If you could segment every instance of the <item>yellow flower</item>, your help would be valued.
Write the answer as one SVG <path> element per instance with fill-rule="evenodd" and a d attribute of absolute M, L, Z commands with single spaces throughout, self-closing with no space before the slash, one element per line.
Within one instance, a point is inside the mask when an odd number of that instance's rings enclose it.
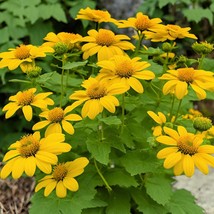
<path fill-rule="evenodd" d="M 104 60 L 97 63 L 102 68 L 98 77 L 106 79 L 110 79 L 114 83 L 120 83 L 124 84 L 127 88 L 127 89 L 132 88 L 137 92 L 139 93 L 143 93 L 144 89 L 141 83 L 138 79 L 146 80 L 150 80 L 155 78 L 155 77 L 154 73 L 148 70 L 143 70 L 151 65 L 147 62 L 143 61 L 138 61 L 142 58 L 138 57 L 132 58 L 132 59 L 127 56 L 120 55 L 116 55 L 108 60 Z"/>
<path fill-rule="evenodd" d="M 13 116 L 17 110 L 21 108 L 25 118 L 27 121 L 31 121 L 32 120 L 33 112 L 32 106 L 39 107 L 37 108 L 43 109 L 47 108 L 48 105 L 53 105 L 54 103 L 52 99 L 51 99 L 47 97 L 53 93 L 51 92 L 47 92 L 43 93 L 35 94 L 36 90 L 36 88 L 31 88 L 29 89 L 24 91 L 20 91 L 15 95 L 9 97 L 9 100 L 12 101 L 3 107 L 2 111 L 7 111 L 5 115 L 6 120 L 7 119 Z"/>
<path fill-rule="evenodd" d="M 84 9 L 80 9 L 80 10 L 77 15 L 76 20 L 80 19 L 92 21 L 100 23 L 105 22 L 117 23 L 117 20 L 116 20 L 112 18 L 111 17 L 111 16 L 108 11 L 107 11 L 92 9 L 88 7 Z"/>
<path fill-rule="evenodd" d="M 191 119 L 192 120 L 197 117 L 202 116 L 203 116 L 201 112 L 195 109 L 191 109 L 193 108 L 189 109 L 188 113 L 189 111 L 189 113 L 185 115 L 183 115 L 183 118 L 186 119 Z"/>
<path fill-rule="evenodd" d="M 59 49 L 63 47 L 68 51 L 75 47 L 79 47 L 78 46 L 82 38 L 82 36 L 78 34 L 71 33 L 65 32 L 61 32 L 57 34 L 51 32 L 49 33 L 44 38 L 45 41 L 48 41 L 43 44 L 43 46 L 49 46 L 53 48 L 54 48 L 55 52 Z"/>
<path fill-rule="evenodd" d="M 91 119 L 94 119 L 97 115 L 103 111 L 103 108 L 107 109 L 109 112 L 114 113 L 116 108 L 114 107 L 119 106 L 119 102 L 117 98 L 112 95 L 121 94 L 127 91 L 127 89 L 124 85 L 117 83 L 119 84 L 111 84 L 105 81 L 90 77 L 89 79 L 84 81 L 82 85 L 86 90 L 81 90 L 77 91 L 72 94 L 71 94 L 69 98 L 73 100 L 77 100 L 71 105 L 73 109 L 74 108 L 85 102 L 83 107 L 81 113 L 84 118 L 87 116 Z"/>
<path fill-rule="evenodd" d="M 70 105 L 63 110 L 61 107 L 56 107 L 51 110 L 47 110 L 41 113 L 39 116 L 42 117 L 46 118 L 46 120 L 36 123 L 32 128 L 32 130 L 38 130 L 48 126 L 45 132 L 45 136 L 46 136 L 53 133 L 62 133 L 62 129 L 69 134 L 74 134 L 74 129 L 71 123 L 67 121 L 78 121 L 82 119 L 79 115 L 75 114 L 68 114 L 72 109 Z"/>
<path fill-rule="evenodd" d="M 142 12 L 138 12 L 136 15 L 136 17 L 131 17 L 126 20 L 120 20 L 117 24 L 118 27 L 121 28 L 129 28 L 129 27 L 133 28 L 138 31 L 143 32 L 145 30 L 149 30 L 157 27 L 163 21 L 159 18 L 155 18 L 151 19 L 146 15 L 145 16 Z"/>
<path fill-rule="evenodd" d="M 144 33 L 146 37 L 146 39 L 149 39 L 154 42 L 162 42 L 167 40 L 171 40 L 187 38 L 197 39 L 197 38 L 194 34 L 190 34 L 189 31 L 192 28 L 188 27 L 182 28 L 180 26 L 176 25 L 169 24 L 167 25 L 159 25 L 151 30 L 152 31 L 144 31 Z"/>
<path fill-rule="evenodd" d="M 51 165 L 55 165 L 58 160 L 57 155 L 61 154 L 61 153 L 70 151 L 71 147 L 70 145 L 64 142 L 65 138 L 63 134 L 58 133 L 52 134 L 44 138 L 40 139 L 40 132 L 36 132 L 33 134 L 27 135 L 23 137 L 18 141 L 14 143 L 8 148 L 11 150 L 6 153 L 3 159 L 3 162 L 6 162 L 1 171 L 1 178 L 4 179 L 12 173 L 12 178 L 16 179 L 20 178 L 25 171 L 27 176 L 33 176 L 35 173 L 37 167 L 43 172 L 48 174 L 51 173 L 52 169 Z"/>
<path fill-rule="evenodd" d="M 83 59 L 86 59 L 91 56 L 95 54 L 98 54 L 98 61 L 109 59 L 111 57 L 117 54 L 119 55 L 123 55 L 125 54 L 124 50 L 134 50 L 135 46 L 131 43 L 127 41 L 121 41 L 124 40 L 130 40 L 129 36 L 123 35 L 115 35 L 111 30 L 103 29 L 99 29 L 99 31 L 93 30 L 89 30 L 88 33 L 89 36 L 84 37 L 82 40 L 83 42 L 87 42 L 89 43 L 83 45 L 82 47 L 83 55 Z"/>
<path fill-rule="evenodd" d="M 170 70 L 166 71 L 169 73 L 163 74 L 159 79 L 166 80 L 168 80 L 168 82 L 164 85 L 163 90 L 164 95 L 168 94 L 169 93 L 175 93 L 175 95 L 178 99 L 182 99 L 188 92 L 188 86 L 190 85 L 191 87 L 195 92 L 197 96 L 200 100 L 206 98 L 206 94 L 205 90 L 212 91 L 214 90 L 214 79 L 213 72 L 206 71 L 202 70 L 196 70 L 192 68 L 180 68 L 176 70 Z"/>
<path fill-rule="evenodd" d="M 44 193 L 45 197 L 49 196 L 51 192 L 55 189 L 56 189 L 56 193 L 57 197 L 62 198 L 66 197 L 67 193 L 67 189 L 73 192 L 77 191 L 79 188 L 78 182 L 73 178 L 78 176 L 84 172 L 84 167 L 86 167 L 87 166 L 89 162 L 87 158 L 83 157 L 82 157 L 69 162 L 57 164 L 54 169 L 52 174 L 46 176 L 40 180 L 35 189 L 35 192 L 38 192 L 40 189 L 45 188 Z"/>
<path fill-rule="evenodd" d="M 206 131 L 203 131 L 202 134 L 204 137 L 204 138 L 209 139 L 213 139 L 214 137 L 214 126 L 211 127 L 211 128 Z"/>
<path fill-rule="evenodd" d="M 169 146 L 169 147 L 163 149 L 158 152 L 157 157 L 160 159 L 164 159 L 164 168 L 169 169 L 173 167 L 174 173 L 176 176 L 180 175 L 184 172 L 185 176 L 191 177 L 194 173 L 195 165 L 202 173 L 207 174 L 209 173 L 208 165 L 214 167 L 214 157 L 210 154 L 214 154 L 214 146 L 210 145 L 201 145 L 203 141 L 203 137 L 200 135 L 195 135 L 191 133 L 188 133 L 186 129 L 182 126 L 178 126 L 178 132 L 170 128 L 164 127 L 164 131 L 167 135 L 157 137 L 156 139 L 158 142 Z"/>
<path fill-rule="evenodd" d="M 29 63 L 34 65 L 35 63 L 35 58 L 41 57 L 45 57 L 46 56 L 46 52 L 50 52 L 51 54 L 54 50 L 52 48 L 48 47 L 41 47 L 43 46 L 38 47 L 31 45 L 23 45 L 23 44 L 18 47 L 14 48 L 10 48 L 8 52 L 4 52 L 0 53 L 0 58 L 2 58 L 2 60 L 0 62 L 0 68 L 8 67 L 9 70 L 14 70 L 20 66 L 20 67 L 24 73 L 26 70 L 25 68 Z"/>
<path fill-rule="evenodd" d="M 158 112 L 158 114 L 156 114 L 152 111 L 147 111 L 148 114 L 155 122 L 159 124 L 159 125 L 153 128 L 153 135 L 156 137 L 162 135 L 163 129 L 164 124 L 166 123 L 166 119 L 165 115 L 161 112 Z"/>

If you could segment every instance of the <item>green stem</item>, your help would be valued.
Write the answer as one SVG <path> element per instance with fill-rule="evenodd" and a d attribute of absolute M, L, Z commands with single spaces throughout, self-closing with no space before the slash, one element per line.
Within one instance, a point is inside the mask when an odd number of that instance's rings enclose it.
<path fill-rule="evenodd" d="M 171 122 L 171 120 L 173 115 L 172 114 L 174 106 L 175 100 L 175 96 L 172 96 L 172 102 L 170 110 L 170 115 L 169 116 Z"/>
<path fill-rule="evenodd" d="M 143 38 L 143 34 L 138 32 L 139 39 L 135 50 L 134 56 L 136 56 L 138 53 L 140 49 Z"/>
<path fill-rule="evenodd" d="M 64 94 L 64 71 L 65 71 L 63 67 L 61 75 L 61 90 L 60 103 L 60 107 L 62 107 L 62 103 Z M 62 68 L 64 65 L 64 60 L 62 60 Z"/>
<path fill-rule="evenodd" d="M 178 108 L 177 111 L 174 122 L 172 123 L 175 123 L 178 117 L 178 116 L 180 109 L 182 101 L 182 98 L 179 102 Z"/>
<path fill-rule="evenodd" d="M 201 57 L 199 60 L 198 70 L 199 69 L 201 69 L 203 65 L 203 63 L 205 56 L 203 53 Z"/>
<path fill-rule="evenodd" d="M 98 173 L 105 185 L 109 193 L 110 192 L 112 191 L 112 189 L 106 180 L 98 167 L 96 160 L 94 158 L 94 164 L 96 169 Z"/>
<path fill-rule="evenodd" d="M 126 93 L 122 94 L 122 109 L 121 122 L 122 120 L 121 127 L 121 133 L 120 131 L 121 135 L 123 133 L 124 125 L 125 110 L 125 94 Z"/>

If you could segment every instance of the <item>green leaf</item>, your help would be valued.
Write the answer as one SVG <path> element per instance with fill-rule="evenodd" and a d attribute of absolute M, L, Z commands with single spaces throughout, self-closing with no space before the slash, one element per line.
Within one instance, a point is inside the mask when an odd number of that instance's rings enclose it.
<path fill-rule="evenodd" d="M 121 160 L 121 164 L 123 165 L 127 172 L 129 172 L 132 176 L 135 175 L 143 173 L 152 172 L 157 172 L 158 169 L 161 165 L 160 161 L 158 161 L 155 155 L 148 151 L 130 151 L 132 152 L 128 152 L 119 160 Z"/>
<path fill-rule="evenodd" d="M 61 68 L 64 69 L 70 69 L 77 68 L 77 67 L 86 65 L 88 61 L 86 60 L 87 61 L 75 62 L 68 62 Z"/>
<path fill-rule="evenodd" d="M 105 172 L 104 175 L 105 178 L 110 186 L 119 185 L 117 186 L 124 187 L 129 187 L 133 186 L 136 187 L 138 186 L 138 184 L 135 179 L 135 178 L 128 173 L 122 169 L 118 169 L 114 168 L 116 169 L 111 169 Z"/>
<path fill-rule="evenodd" d="M 102 142 L 98 140 L 96 135 L 93 134 L 93 135 L 88 136 L 88 139 L 86 141 L 87 147 L 89 151 L 96 160 L 105 165 L 107 165 L 109 161 L 109 154 L 111 150 L 111 148 L 109 144 L 104 141 L 102 141 Z"/>
<path fill-rule="evenodd" d="M 110 196 L 107 208 L 105 213 L 108 214 L 117 214 L 118 212 L 122 214 L 130 214 L 131 205 L 130 204 L 130 196 L 128 192 L 126 190 L 118 188 L 115 188 L 111 195 Z"/>
<path fill-rule="evenodd" d="M 202 65 L 202 69 L 206 70 L 207 71 L 213 71 L 214 73 L 214 60 L 209 58 L 204 58 L 203 61 Z"/>
<path fill-rule="evenodd" d="M 159 5 L 160 9 L 161 8 L 165 6 L 167 6 L 165 5 L 172 3 L 170 4 L 174 4 L 178 1 L 176 0 L 160 0 L 158 1 Z"/>
<path fill-rule="evenodd" d="M 120 125 L 121 124 L 121 120 L 116 116 L 111 116 L 104 118 L 100 118 L 99 120 L 107 125 L 111 126 L 112 125 Z"/>
<path fill-rule="evenodd" d="M 141 190 L 133 188 L 132 187 L 131 192 L 130 190 L 133 199 L 138 206 L 137 209 L 144 214 L 166 214 L 167 212 L 165 208 L 161 205 L 158 204 L 149 197 L 146 193 L 144 189 Z"/>
<path fill-rule="evenodd" d="M 173 194 L 170 200 L 166 205 L 170 213 L 177 214 L 203 214 L 204 212 L 202 208 L 195 203 L 195 199 L 194 196 L 188 191 L 183 189 L 181 190 L 176 190 Z"/>
<path fill-rule="evenodd" d="M 8 27 L 7 26 L 5 27 L 0 29 L 0 36 L 1 34 L 0 44 L 1 44 L 5 43 L 9 41 L 9 36 Z"/>
<path fill-rule="evenodd" d="M 213 15 L 211 11 L 212 10 L 200 8 L 194 8 L 192 9 L 183 9 L 183 13 L 185 17 L 186 16 L 188 21 L 195 21 L 197 23 L 203 19 L 203 18 L 207 18 L 212 25 L 213 21 Z"/>
<path fill-rule="evenodd" d="M 145 186 L 147 194 L 154 200 L 159 204 L 164 205 L 169 201 L 172 195 L 172 179 L 167 178 L 164 174 L 152 174 L 154 175 L 146 176 L 145 179 Z"/>
<path fill-rule="evenodd" d="M 25 15 L 27 18 L 31 23 L 32 24 L 34 24 L 39 18 L 39 12 L 37 8 L 38 7 L 32 6 L 30 6 L 26 8 L 25 11 Z"/>

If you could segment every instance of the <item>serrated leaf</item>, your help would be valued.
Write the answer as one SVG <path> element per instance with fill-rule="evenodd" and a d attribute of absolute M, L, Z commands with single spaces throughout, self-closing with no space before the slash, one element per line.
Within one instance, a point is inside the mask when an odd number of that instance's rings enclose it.
<path fill-rule="evenodd" d="M 152 172 L 157 172 L 158 168 L 161 164 L 157 159 L 154 154 L 150 153 L 149 152 L 149 151 L 142 152 L 138 151 L 132 151 L 134 152 L 129 152 L 123 156 L 120 160 L 121 160 L 121 163 L 124 167 L 132 176 L 135 175 L 143 173 Z"/>
<path fill-rule="evenodd" d="M 203 18 L 207 18 L 212 25 L 213 21 L 213 15 L 211 11 L 212 10 L 200 8 L 194 8 L 192 9 L 183 9 L 183 13 L 185 17 L 186 16 L 188 21 L 195 21 L 197 23 L 203 19 Z"/>
<path fill-rule="evenodd" d="M 116 116 L 108 116 L 110 117 L 100 118 L 100 119 L 101 122 L 105 123 L 105 124 L 110 126 L 111 125 L 120 125 L 121 124 L 121 120 Z"/>
<path fill-rule="evenodd" d="M 123 133 L 120 134 L 120 138 L 123 143 L 124 144 L 129 148 L 133 149 L 135 146 L 133 138 L 131 134 L 131 133 L 126 126 L 125 126 L 123 130 Z"/>
<path fill-rule="evenodd" d="M 170 200 L 166 205 L 166 206 L 170 212 L 170 213 L 177 214 L 203 214 L 204 212 L 202 208 L 195 203 L 195 199 L 194 196 L 188 191 L 183 189 L 181 190 L 176 190 L 173 194 Z"/>
<path fill-rule="evenodd" d="M 75 62 L 68 62 L 61 68 L 64 69 L 70 69 L 77 68 L 77 67 L 86 65 L 88 61 L 86 60 L 87 61 Z"/>
<path fill-rule="evenodd" d="M 172 3 L 170 4 L 174 4 L 178 1 L 176 0 L 162 0 L 158 1 L 158 3 L 160 8 L 161 8 L 165 6 L 167 6 L 165 5 Z"/>
<path fill-rule="evenodd" d="M 104 141 L 102 141 L 102 142 L 97 139 L 97 136 L 92 137 L 92 135 L 90 135 L 86 141 L 87 147 L 89 151 L 96 160 L 101 163 L 105 165 L 107 165 L 109 161 L 109 154 L 111 150 L 111 148 L 109 144 Z"/>
<path fill-rule="evenodd" d="M 1 40 L 0 38 L 0 44 L 1 44 L 5 43 L 9 41 L 9 36 L 8 27 L 7 26 L 0 29 Z"/>
<path fill-rule="evenodd" d="M 167 211 L 163 206 L 158 204 L 149 197 L 146 193 L 144 189 L 141 190 L 132 188 L 131 191 L 130 190 L 133 199 L 137 205 L 137 209 L 144 214 L 166 214 L 167 212 Z"/>
<path fill-rule="evenodd" d="M 149 176 L 145 178 L 145 186 L 147 194 L 154 200 L 159 204 L 164 205 L 169 201 L 173 193 L 172 190 L 172 180 L 168 178 L 163 174 L 154 174 L 151 176 Z"/>
<path fill-rule="evenodd" d="M 113 192 L 110 196 L 110 197 L 107 208 L 105 213 L 108 214 L 115 214 L 119 212 L 119 213 L 124 214 L 130 214 L 131 205 L 130 204 L 130 196 L 128 192 L 126 190 L 118 188 L 115 188 Z"/>
<path fill-rule="evenodd" d="M 132 176 L 128 173 L 122 169 L 111 169 L 104 173 L 104 177 L 105 177 L 109 185 L 112 186 L 117 185 L 121 187 L 129 187 L 134 186 L 134 187 L 138 186 L 138 184 L 134 177 Z"/>
<path fill-rule="evenodd" d="M 34 24 L 39 18 L 39 12 L 37 8 L 38 7 L 32 6 L 30 6 L 26 8 L 25 11 L 25 15 L 27 18 L 31 23 L 32 24 Z"/>

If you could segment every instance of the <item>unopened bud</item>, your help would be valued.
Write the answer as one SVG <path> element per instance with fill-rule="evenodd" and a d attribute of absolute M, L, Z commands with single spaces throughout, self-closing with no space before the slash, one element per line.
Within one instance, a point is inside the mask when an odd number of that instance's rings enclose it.
<path fill-rule="evenodd" d="M 68 52 L 69 48 L 68 45 L 62 42 L 59 42 L 55 44 L 53 48 L 54 48 L 56 56 L 57 55 L 63 55 L 63 54 Z"/>
<path fill-rule="evenodd" d="M 41 67 L 37 66 L 31 66 L 33 67 L 29 67 L 26 71 L 27 76 L 31 79 L 34 78 L 38 78 L 36 77 L 40 76 L 42 69 Z"/>
<path fill-rule="evenodd" d="M 212 127 L 212 122 L 209 118 L 203 117 L 196 117 L 193 121 L 193 125 L 196 130 L 201 131 L 206 131 Z"/>
<path fill-rule="evenodd" d="M 173 47 L 170 43 L 166 42 L 162 44 L 162 50 L 165 52 L 170 52 L 173 48 Z"/>
<path fill-rule="evenodd" d="M 213 51 L 214 47 L 214 45 L 210 43 L 207 43 L 207 41 L 199 43 L 197 42 L 193 43 L 192 47 L 195 52 L 199 54 L 206 54 L 204 55 L 211 53 Z"/>

